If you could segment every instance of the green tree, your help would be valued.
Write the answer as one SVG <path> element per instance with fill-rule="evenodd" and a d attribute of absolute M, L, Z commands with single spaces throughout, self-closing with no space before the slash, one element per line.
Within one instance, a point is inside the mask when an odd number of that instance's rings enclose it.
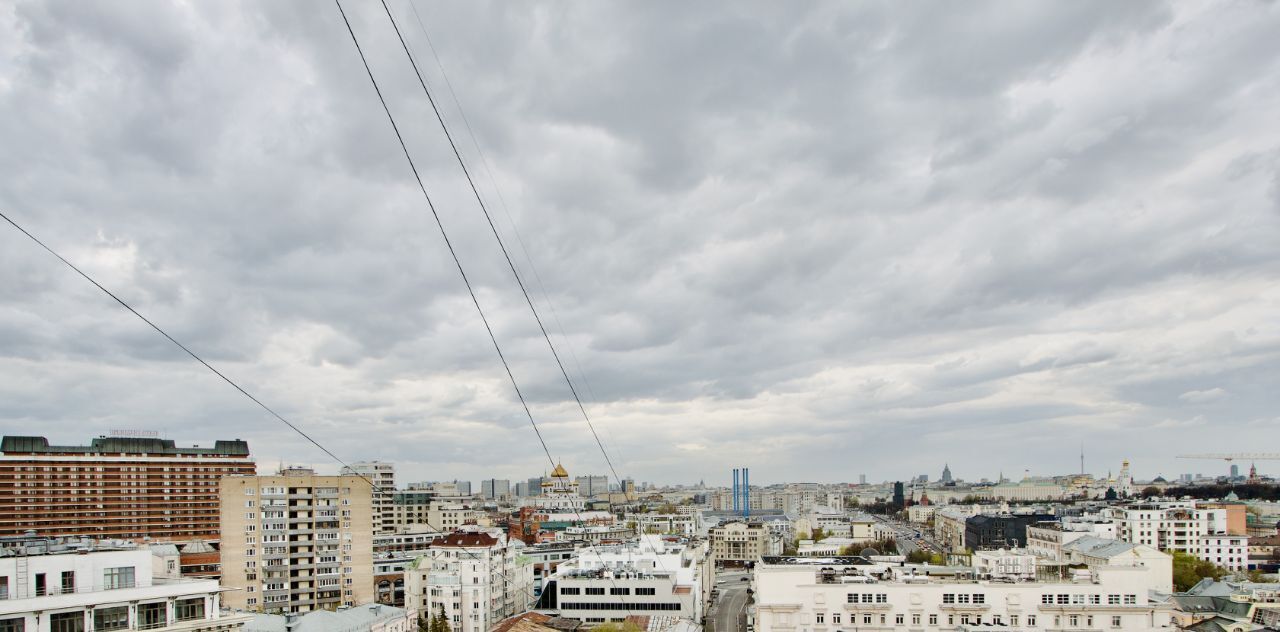
<path fill-rule="evenodd" d="M 1173 579 L 1175 591 L 1184 592 L 1206 577 L 1211 577 L 1216 581 L 1229 573 L 1229 571 L 1208 561 L 1200 559 L 1188 553 L 1180 551 L 1172 551 L 1173 559 Z"/>
<path fill-rule="evenodd" d="M 823 529 L 819 526 L 814 526 L 812 535 L 814 535 L 812 539 L 816 542 L 820 541 L 825 538 L 825 533 Z"/>
<path fill-rule="evenodd" d="M 431 620 L 428 616 L 424 615 L 419 615 L 417 622 L 417 628 L 418 632 L 432 632 L 431 627 Z"/>
<path fill-rule="evenodd" d="M 1141 495 L 1145 498 L 1149 498 L 1161 495 L 1160 494 L 1160 490 L 1154 486 L 1147 486 L 1141 491 Z"/>

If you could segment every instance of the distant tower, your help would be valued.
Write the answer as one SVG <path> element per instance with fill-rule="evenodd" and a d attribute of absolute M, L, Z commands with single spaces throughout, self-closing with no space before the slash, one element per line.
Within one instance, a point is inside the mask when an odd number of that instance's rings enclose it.
<path fill-rule="evenodd" d="M 1252 464 L 1249 472 L 1248 483 L 1255 484 L 1261 481 L 1260 480 L 1256 468 L 1256 463 Z"/>
<path fill-rule="evenodd" d="M 1130 463 L 1126 458 L 1122 463 L 1122 467 L 1117 481 L 1118 487 L 1117 491 L 1122 496 L 1130 496 L 1133 492 L 1133 480 L 1130 471 Z"/>
<path fill-rule="evenodd" d="M 949 464 L 944 464 L 944 469 L 941 476 L 941 483 L 945 485 L 953 483 L 953 479 L 952 474 L 949 468 Z"/>
<path fill-rule="evenodd" d="M 1234 479 L 1240 477 L 1239 470 L 1239 465 L 1233 463 L 1230 467 L 1230 478 Z"/>

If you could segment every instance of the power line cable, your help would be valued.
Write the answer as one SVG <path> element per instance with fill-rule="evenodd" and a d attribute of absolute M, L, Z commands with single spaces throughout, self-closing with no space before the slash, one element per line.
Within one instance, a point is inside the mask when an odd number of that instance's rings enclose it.
<path fill-rule="evenodd" d="M 448 250 L 475 306 L 493 346 L 500 360 L 527 417 L 549 461 L 554 465 L 556 461 L 552 456 L 513 374 L 506 358 L 471 284 L 426 187 L 391 111 L 372 71 L 357 37 L 339 0 L 334 0 L 379 100 L 420 189 Z"/>
<path fill-rule="evenodd" d="M 553 467 L 557 466 L 539 430 L 526 401 L 510 368 L 493 331 L 488 322 L 462 266 L 459 258 L 448 237 L 445 228 L 433 203 L 396 122 L 369 64 L 352 26 L 343 8 L 340 0 L 334 0 L 363 64 L 367 74 L 397 138 L 403 153 L 425 198 L 448 249 L 478 311 L 494 347 L 500 358 L 513 387 L 550 463 Z M 588 525 L 574 505 L 573 510 L 583 527 L 585 536 L 585 531 Z M 619 599 L 625 610 L 629 612 L 633 610 L 626 601 L 619 593 Z M 388 6 L 383 1 L 383 6 L 394 26 L 395 22 Z M 401 36 L 400 40 L 412 62 L 413 58 Z M 606 566 L 602 557 L 597 550 L 597 556 L 601 559 L 602 566 Z M 450 137 L 450 143 L 457 156 L 457 150 Z M 609 580 L 612 585 L 616 587 L 614 579 L 610 575 Z M 413 63 L 416 74 L 418 65 Z M 510 257 L 507 255 L 507 262 L 511 263 Z M 492 220 L 490 219 L 489 224 L 493 228 Z M 529 295 L 525 291 L 526 301 Z M 545 328 L 543 330 L 544 338 L 546 335 Z M 435 113 L 440 116 L 438 108 Z M 425 81 L 422 82 L 425 91 Z M 421 82 L 423 78 L 418 74 Z M 398 26 L 396 30 L 399 36 Z M 436 105 L 432 101 L 433 108 Z M 443 119 L 440 123 L 443 127 Z M 473 192 L 475 189 L 472 183 Z M 520 285 L 523 291 L 523 284 Z"/>
<path fill-rule="evenodd" d="M 535 284 L 548 308 L 576 370 L 577 375 L 586 392 L 589 402 L 596 404 L 600 402 L 580 361 L 537 267 L 533 261 L 528 248 L 510 212 L 508 204 L 487 157 L 480 144 L 446 70 L 417 8 L 415 0 L 407 0 L 419 28 L 461 119 L 486 175 L 490 181 L 497 199 L 525 262 L 533 275 Z M 607 425 L 602 429 L 606 435 L 610 434 Z M 616 446 L 612 446 L 616 455 Z"/>
<path fill-rule="evenodd" d="M 386 14 L 431 106 L 461 169 L 485 218 L 522 293 L 573 397 L 604 457 L 608 466 L 621 483 L 613 464 L 601 440 L 553 343 L 531 298 L 524 282 L 515 266 L 505 243 L 502 239 L 454 140 L 444 120 L 440 109 L 431 93 L 412 53 L 386 0 L 380 0 Z"/>
<path fill-rule="evenodd" d="M 345 469 L 369 484 L 372 492 L 382 494 L 387 492 L 370 478 L 359 472 L 335 453 L 258 398 L 144 315 L 135 308 L 27 230 L 8 215 L 0 210 L 0 217 L 6 222 L 135 316 L 186 354 L 236 390 L 270 415 L 320 450 Z M 445 531 L 423 520 L 425 526 L 440 533 Z M 528 590 L 531 598 L 535 597 L 530 586 Z M 472 557 L 479 560 L 479 556 L 471 552 Z"/>

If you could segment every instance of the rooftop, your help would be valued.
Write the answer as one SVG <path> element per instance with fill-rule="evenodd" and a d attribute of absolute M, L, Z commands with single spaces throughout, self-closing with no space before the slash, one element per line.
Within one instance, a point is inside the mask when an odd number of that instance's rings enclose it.
<path fill-rule="evenodd" d="M 245 624 L 241 632 L 331 632 L 335 630 L 351 631 L 366 628 L 376 623 L 405 616 L 405 609 L 377 604 L 368 604 L 337 611 L 316 610 L 298 616 L 292 623 L 289 615 L 259 614 Z"/>
<path fill-rule="evenodd" d="M 225 456 L 246 456 L 250 454 L 247 442 L 240 440 L 217 440 L 212 448 L 193 447 L 189 448 L 178 448 L 173 440 L 141 437 L 100 437 L 92 439 L 89 446 L 54 446 L 49 444 L 47 438 L 40 436 L 4 436 L 0 443 L 0 452 L 6 453 L 130 454 Z"/>

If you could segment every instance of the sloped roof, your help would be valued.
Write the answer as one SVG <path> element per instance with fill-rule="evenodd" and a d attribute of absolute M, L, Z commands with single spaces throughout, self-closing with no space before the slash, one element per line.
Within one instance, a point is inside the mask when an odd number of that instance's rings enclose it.
<path fill-rule="evenodd" d="M 490 547 L 495 545 L 499 542 L 496 538 L 486 533 L 464 532 L 456 532 L 432 541 L 430 547 Z"/>
<path fill-rule="evenodd" d="M 1093 536 L 1084 536 L 1062 546 L 1063 551 L 1075 552 L 1086 555 L 1108 559 L 1129 553 L 1137 549 L 1139 545 L 1132 543 Z"/>

